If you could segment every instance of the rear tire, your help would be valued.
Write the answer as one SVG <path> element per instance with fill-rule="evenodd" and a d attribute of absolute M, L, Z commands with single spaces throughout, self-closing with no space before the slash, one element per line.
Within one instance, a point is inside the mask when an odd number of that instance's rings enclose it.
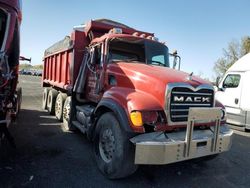
<path fill-rule="evenodd" d="M 72 123 L 72 119 L 74 114 L 74 109 L 72 103 L 72 97 L 70 96 L 68 96 L 65 101 L 64 103 L 63 110 L 63 125 L 65 130 L 70 131 L 75 131 L 76 129 Z"/>
<path fill-rule="evenodd" d="M 20 112 L 22 100 L 22 88 L 20 87 L 18 87 L 16 93 L 17 93 L 16 106 L 16 117 L 14 118 L 17 118 Z"/>
<path fill-rule="evenodd" d="M 56 98 L 58 94 L 58 91 L 57 91 L 53 89 L 51 89 L 48 94 L 47 101 L 47 109 L 50 114 L 53 115 L 55 114 L 55 104 Z"/>
<path fill-rule="evenodd" d="M 59 93 L 57 96 L 55 104 L 55 115 L 58 120 L 62 122 L 63 120 L 63 109 L 65 101 L 67 97 L 67 95 L 63 93 Z"/>
<path fill-rule="evenodd" d="M 45 110 L 47 109 L 47 106 L 48 94 L 50 90 L 49 88 L 44 88 L 43 93 L 42 105 L 42 109 Z"/>
<path fill-rule="evenodd" d="M 99 118 L 95 132 L 94 143 L 94 152 L 97 165 L 99 169 L 107 178 L 112 179 L 116 179 L 125 177 L 130 175 L 134 173 L 137 169 L 137 165 L 134 164 L 134 153 L 135 153 L 133 144 L 129 140 L 127 133 L 121 128 L 119 122 L 116 118 L 114 114 L 110 112 L 104 114 Z"/>

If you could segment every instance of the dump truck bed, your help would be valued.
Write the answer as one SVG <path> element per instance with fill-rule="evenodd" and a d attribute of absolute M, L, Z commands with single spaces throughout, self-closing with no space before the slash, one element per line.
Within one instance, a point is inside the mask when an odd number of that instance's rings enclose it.
<path fill-rule="evenodd" d="M 84 51 L 86 44 L 86 38 L 84 32 L 77 31 L 73 31 L 71 35 L 66 37 L 62 40 L 56 43 L 47 49 L 45 50 L 44 57 L 44 65 L 42 81 L 44 87 L 49 86 L 56 87 L 62 90 L 67 90 L 71 89 L 78 74 L 79 69 L 83 56 Z"/>
<path fill-rule="evenodd" d="M 82 31 L 78 30 L 74 30 L 71 35 L 66 37 L 62 40 L 56 43 L 47 49 L 44 54 L 44 63 L 43 78 L 42 82 L 43 87 L 48 87 L 52 86 L 62 90 L 71 90 L 76 80 L 79 70 L 81 62 L 83 58 L 84 50 L 87 45 L 96 38 L 100 37 L 107 33 L 109 33 L 110 29 L 118 27 L 118 28 L 122 28 L 124 34 L 131 34 L 135 32 L 139 34 L 144 34 L 154 36 L 154 33 L 148 33 L 139 31 L 129 27 L 125 25 L 111 20 L 103 19 L 96 20 L 92 20 L 85 25 L 82 25 Z"/>

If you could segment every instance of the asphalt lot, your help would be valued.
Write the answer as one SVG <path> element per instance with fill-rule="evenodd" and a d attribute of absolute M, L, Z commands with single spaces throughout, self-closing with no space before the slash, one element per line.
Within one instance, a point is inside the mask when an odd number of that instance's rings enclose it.
<path fill-rule="evenodd" d="M 23 100 L 21 112 L 17 121 L 10 126 L 10 130 L 14 137 L 17 145 L 17 150 L 13 149 L 6 145 L 0 149 L 0 187 L 103 187 L 169 187 L 191 188 L 218 187 L 225 187 L 229 188 L 234 187 L 250 187 L 250 133 L 235 131 L 232 149 L 228 152 L 222 154 L 213 160 L 209 161 L 188 161 L 175 164 L 160 166 L 141 166 L 135 174 L 127 178 L 119 180 L 108 180 L 100 173 L 95 163 L 92 151 L 92 144 L 80 133 L 73 133 L 64 131 L 60 123 L 46 112 L 41 109 L 42 89 L 40 85 L 40 81 L 41 77 L 25 76 L 20 76 L 20 84 L 23 88 Z"/>

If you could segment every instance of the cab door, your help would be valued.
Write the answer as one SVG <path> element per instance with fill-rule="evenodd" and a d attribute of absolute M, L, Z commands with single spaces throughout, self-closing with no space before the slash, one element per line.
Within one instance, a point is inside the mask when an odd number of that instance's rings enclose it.
<path fill-rule="evenodd" d="M 228 122 L 231 123 L 235 124 L 239 124 L 243 123 L 244 119 L 244 115 L 240 107 L 242 90 L 243 83 L 242 79 L 244 75 L 243 74 L 242 72 L 229 72 L 224 78 L 220 84 L 218 90 L 216 94 L 216 99 L 223 104 L 226 108 L 227 113 L 228 117 Z"/>
<path fill-rule="evenodd" d="M 89 56 L 89 58 L 86 63 L 87 63 L 88 72 L 87 81 L 87 97 L 92 101 L 98 102 L 100 97 L 100 76 L 102 68 L 102 61 L 101 44 L 90 47 L 88 50 Z"/>

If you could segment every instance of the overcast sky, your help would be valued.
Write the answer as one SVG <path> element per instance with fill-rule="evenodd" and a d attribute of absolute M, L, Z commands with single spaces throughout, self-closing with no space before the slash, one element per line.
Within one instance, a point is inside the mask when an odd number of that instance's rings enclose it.
<path fill-rule="evenodd" d="M 121 22 L 134 28 L 145 31 L 152 32 L 162 41 L 166 42 L 170 51 L 177 50 L 182 59 L 182 70 L 198 74 L 202 73 L 204 77 L 212 78 L 214 74 L 213 69 L 214 62 L 222 55 L 222 48 L 226 48 L 229 41 L 234 40 L 240 40 L 243 36 L 250 35 L 250 15 L 249 13 L 250 1 L 246 0 L 239 0 L 235 1 L 227 0 L 222 0 L 218 1 L 214 0 L 205 1 L 197 0 L 143 0 L 125 0 L 121 1 L 117 0 L 59 0 L 55 1 L 47 0 L 23 0 L 23 19 L 21 33 L 21 55 L 28 57 L 32 57 L 32 64 L 41 64 L 44 50 L 53 44 L 71 33 L 73 26 L 81 24 L 91 19 L 102 18 L 106 18 Z"/>

